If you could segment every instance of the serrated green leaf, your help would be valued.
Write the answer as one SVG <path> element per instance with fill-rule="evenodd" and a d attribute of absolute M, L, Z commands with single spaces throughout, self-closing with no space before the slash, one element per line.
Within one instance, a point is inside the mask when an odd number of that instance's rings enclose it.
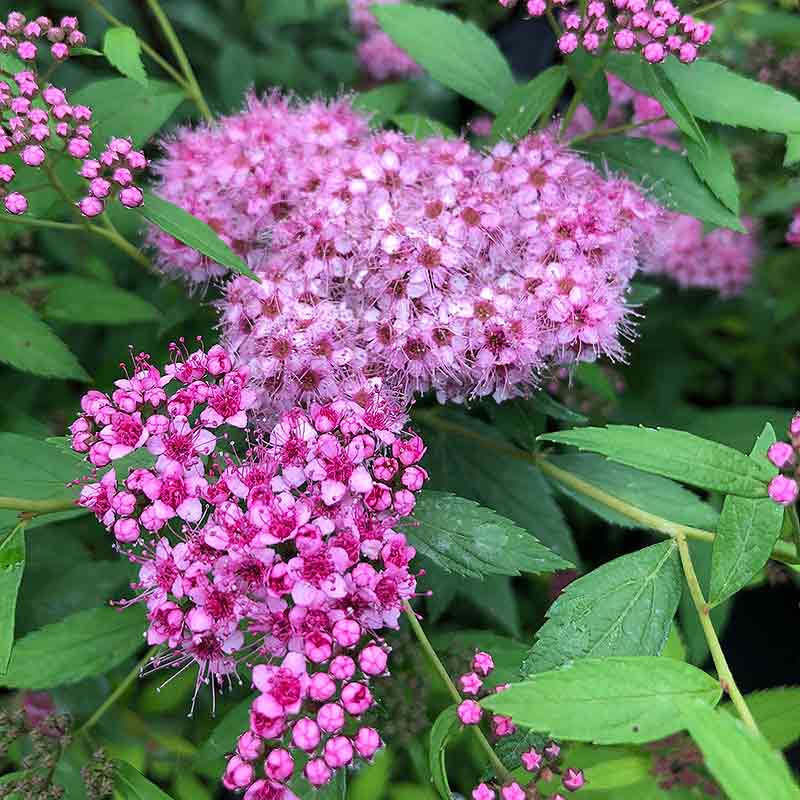
<path fill-rule="evenodd" d="M 736 180 L 734 164 L 729 150 L 715 129 L 707 124 L 701 126 L 705 134 L 706 148 L 701 147 L 695 142 L 685 137 L 683 142 L 690 162 L 695 171 L 715 195 L 730 211 L 738 216 L 740 212 L 739 186 Z"/>
<path fill-rule="evenodd" d="M 450 789 L 447 774 L 445 758 L 447 741 L 461 728 L 455 704 L 441 712 L 431 728 L 429 750 L 429 767 L 432 781 L 434 786 L 444 800 L 451 800 L 452 795 Z"/>
<path fill-rule="evenodd" d="M 149 83 L 141 57 L 141 44 L 134 29 L 127 26 L 110 27 L 106 32 L 103 45 L 103 51 L 109 63 L 125 76 L 146 87 Z"/>
<path fill-rule="evenodd" d="M 25 295 L 37 308 L 42 315 L 50 319 L 64 322 L 92 324 L 119 325 L 137 322 L 159 321 L 161 314 L 155 307 L 133 293 L 103 282 L 68 275 L 43 277 L 24 282 L 17 287 L 16 291 Z"/>
<path fill-rule="evenodd" d="M 172 800 L 169 796 L 128 763 L 120 760 L 114 760 L 114 782 L 116 790 L 124 800 Z"/>
<path fill-rule="evenodd" d="M 494 122 L 490 139 L 491 144 L 503 139 L 514 142 L 524 137 L 536 123 L 541 114 L 552 108 L 566 85 L 568 72 L 565 66 L 553 66 L 543 72 L 526 84 L 517 87 L 512 91 Z"/>
<path fill-rule="evenodd" d="M 573 84 L 580 88 L 583 101 L 589 109 L 592 116 L 598 124 L 603 122 L 608 116 L 611 101 L 605 69 L 599 68 L 597 57 L 580 49 L 566 57 L 566 61 Z"/>
<path fill-rule="evenodd" d="M 417 139 L 424 139 L 432 137 L 447 138 L 455 138 L 456 134 L 452 129 L 442 123 L 419 114 L 408 113 L 400 114 L 392 114 L 391 119 L 401 130 Z"/>
<path fill-rule="evenodd" d="M 641 743 L 662 738 L 682 729 L 682 720 L 674 713 L 677 699 L 696 699 L 713 706 L 719 701 L 721 690 L 718 681 L 697 668 L 672 659 L 639 656 L 579 659 L 559 669 L 537 674 L 481 701 L 482 705 L 498 713 L 511 716 L 517 724 L 549 733 L 552 737 L 603 744 Z"/>
<path fill-rule="evenodd" d="M 590 454 L 569 454 L 547 457 L 547 463 L 569 474 L 567 476 L 542 468 L 560 490 L 591 511 L 612 524 L 634 528 L 646 527 L 642 522 L 625 515 L 624 511 L 611 507 L 597 497 L 590 496 L 569 478 L 578 479 L 583 485 L 598 489 L 604 493 L 644 511 L 680 524 L 708 530 L 715 530 L 719 516 L 715 509 L 696 495 L 671 480 L 608 461 L 601 456 Z"/>
<path fill-rule="evenodd" d="M 24 525 L 19 524 L 10 531 L 0 531 L 0 675 L 7 670 L 11 655 L 14 639 L 17 598 L 25 566 L 25 542 Z"/>
<path fill-rule="evenodd" d="M 22 371 L 45 377 L 71 379 L 87 382 L 92 380 L 67 346 L 35 313 L 26 303 L 19 298 L 7 292 L 0 292 L 0 361 Z"/>
<path fill-rule="evenodd" d="M 707 440 L 686 432 L 667 428 L 650 428 L 625 425 L 611 425 L 604 428 L 589 427 L 543 435 L 539 439 L 567 445 L 602 454 L 613 461 L 702 488 L 753 498 L 766 497 L 766 485 L 773 475 L 769 464 L 756 461 L 730 447 Z"/>
<path fill-rule="evenodd" d="M 129 657 L 142 645 L 145 626 L 144 610 L 136 606 L 122 611 L 110 608 L 97 608 L 71 615 L 62 621 L 32 632 L 15 643 L 7 672 L 0 677 L 0 685 L 12 688 L 47 689 L 74 683 L 91 676 L 103 674 Z"/>
<path fill-rule="evenodd" d="M 510 520 L 472 501 L 446 493 L 427 490 L 419 494 L 414 512 L 414 523 L 405 529 L 409 542 L 419 551 L 444 569 L 467 577 L 478 578 L 488 575 L 518 575 L 522 572 L 539 573 L 568 568 L 573 565 L 548 549 L 531 534 L 520 528 Z"/>
<path fill-rule="evenodd" d="M 658 655 L 666 643 L 682 592 L 682 574 L 676 544 L 669 540 L 618 558 L 596 569 L 568 585 L 547 612 L 547 620 L 537 633 L 537 638 L 523 665 L 523 675 L 547 671 L 579 658 L 591 656 L 643 656 Z"/>
<path fill-rule="evenodd" d="M 786 167 L 792 166 L 800 161 L 800 133 L 789 133 L 786 138 L 786 150 L 783 165 Z"/>
<path fill-rule="evenodd" d="M 15 497 L 37 500 L 57 500 L 62 499 L 67 502 L 77 496 L 75 490 L 67 488 L 67 483 L 75 479 L 82 464 L 73 454 L 62 451 L 58 447 L 36 439 L 12 433 L 0 433 L 0 481 L 4 488 L 4 493 Z"/>
<path fill-rule="evenodd" d="M 726 227 L 741 232 L 746 231 L 738 217 L 722 204 L 708 187 L 702 182 L 684 156 L 666 147 L 660 147 L 647 138 L 636 138 L 621 136 L 610 137 L 579 142 L 574 146 L 600 167 L 607 167 L 612 171 L 624 173 L 651 195 L 662 205 L 669 209 L 692 216 L 721 227 Z"/>
<path fill-rule="evenodd" d="M 146 192 L 144 204 L 137 211 L 146 219 L 176 239 L 201 253 L 212 261 L 222 265 L 238 274 L 245 275 L 259 282 L 258 278 L 239 256 L 234 253 L 219 237 L 213 229 L 204 222 L 177 206 L 151 192 Z"/>
<path fill-rule="evenodd" d="M 708 600 L 711 605 L 717 605 L 748 584 L 769 560 L 774 546 L 780 534 L 784 515 L 784 508 L 768 498 L 756 500 L 728 495 L 724 502 L 712 551 L 711 580 Z M 776 441 L 774 429 L 767 423 L 761 436 L 751 452 L 750 458 L 774 475 L 778 472 L 765 457 L 769 446 Z"/>
<path fill-rule="evenodd" d="M 751 693 L 746 696 L 746 702 L 762 734 L 774 749 L 783 750 L 796 742 L 800 737 L 800 687 L 780 687 Z M 736 713 L 732 703 L 726 703 L 720 706 L 732 714 Z"/>
<path fill-rule="evenodd" d="M 683 722 L 704 756 L 705 765 L 731 800 L 751 800 L 764 797 L 773 800 L 799 800 L 800 791 L 781 755 L 772 749 L 764 738 L 747 730 L 741 722 L 722 710 L 710 708 L 707 704 L 684 697 L 676 697 L 676 707 Z"/>
<path fill-rule="evenodd" d="M 372 11 L 381 27 L 401 49 L 405 51 L 436 80 L 496 114 L 500 112 L 514 88 L 514 81 L 509 65 L 493 40 L 472 23 L 436 9 L 403 4 L 372 7 Z"/>
<path fill-rule="evenodd" d="M 708 155 L 709 148 L 704 135 L 697 121 L 684 103 L 679 93 L 666 73 L 661 69 L 660 65 L 654 65 L 642 60 L 642 67 L 648 88 L 647 94 L 654 98 L 659 102 L 666 113 L 683 133 L 699 148 L 702 153 Z"/>

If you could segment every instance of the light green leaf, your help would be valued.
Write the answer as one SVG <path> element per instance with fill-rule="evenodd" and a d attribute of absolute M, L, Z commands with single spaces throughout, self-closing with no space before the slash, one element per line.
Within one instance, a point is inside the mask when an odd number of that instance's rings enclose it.
<path fill-rule="evenodd" d="M 0 292 L 0 361 L 22 371 L 45 377 L 72 379 L 87 382 L 92 380 L 63 341 L 55 335 L 49 326 L 41 320 L 29 306 L 19 298 L 7 292 Z"/>
<path fill-rule="evenodd" d="M 702 153 L 708 154 L 708 145 L 697 121 L 687 108 L 671 80 L 659 66 L 650 64 L 642 59 L 642 67 L 648 88 L 647 94 L 656 99 L 661 105 L 666 113 L 686 136 L 697 145 Z"/>
<path fill-rule="evenodd" d="M 603 744 L 641 743 L 661 738 L 682 729 L 682 720 L 674 713 L 678 699 L 696 699 L 714 706 L 721 696 L 720 683 L 701 670 L 676 660 L 657 657 L 639 656 L 579 659 L 559 669 L 537 674 L 481 701 L 482 705 L 497 713 L 511 716 L 517 724 L 548 733 L 554 737 Z"/>
<path fill-rule="evenodd" d="M 753 498 L 766 497 L 766 485 L 773 475 L 768 463 L 760 463 L 729 447 L 696 436 L 687 432 L 665 428 L 650 428 L 625 425 L 610 425 L 604 428 L 591 427 L 568 430 L 540 436 L 540 440 L 555 442 L 602 454 L 613 461 L 706 489 Z"/>
<path fill-rule="evenodd" d="M 472 501 L 446 493 L 427 490 L 419 494 L 414 513 L 414 524 L 404 529 L 409 542 L 419 551 L 444 569 L 468 577 L 477 578 L 487 575 L 518 575 L 522 572 L 539 573 L 567 568 L 573 566 L 541 544 L 536 537 L 520 528 L 510 520 Z"/>
<path fill-rule="evenodd" d="M 432 137 L 447 138 L 454 138 L 456 135 L 454 131 L 442 123 L 424 116 L 418 114 L 408 113 L 392 115 L 391 120 L 404 132 L 415 137 L 417 139 L 423 139 Z"/>
<path fill-rule="evenodd" d="M 673 622 L 670 629 L 670 633 L 666 644 L 661 653 L 662 656 L 676 659 L 682 661 L 686 661 L 687 654 L 685 645 L 682 638 L 680 631 L 677 625 Z"/>
<path fill-rule="evenodd" d="M 551 108 L 562 92 L 567 81 L 567 69 L 563 66 L 553 66 L 543 72 L 526 84 L 515 87 L 493 124 L 490 142 L 494 143 L 500 140 L 516 141 L 524 137 L 535 124 L 541 115 Z"/>
<path fill-rule="evenodd" d="M 88 610 L 70 616 L 61 621 L 32 632 L 15 643 L 7 673 L 0 677 L 0 685 L 12 688 L 47 689 L 77 682 L 85 678 L 105 673 L 131 656 L 143 643 L 143 632 L 145 628 L 144 610 L 136 606 L 123 611 L 106 607 Z"/>
<path fill-rule="evenodd" d="M 800 687 L 782 687 L 751 693 L 746 696 L 746 702 L 762 734 L 774 749 L 783 750 L 796 742 L 800 737 Z M 731 702 L 720 706 L 733 715 L 736 713 Z"/>
<path fill-rule="evenodd" d="M 115 760 L 114 765 L 115 790 L 119 793 L 123 800 L 172 800 L 169 796 L 128 763 L 120 760 Z"/>
<path fill-rule="evenodd" d="M 257 281 L 259 280 L 240 257 L 233 252 L 219 237 L 213 229 L 204 222 L 188 213 L 183 209 L 165 200 L 152 192 L 145 192 L 145 203 L 138 209 L 142 216 L 176 239 L 198 251 L 211 260 L 226 267 L 236 273 L 245 275 Z"/>
<path fill-rule="evenodd" d="M 757 798 L 768 798 L 772 800 L 799 800 L 800 791 L 781 755 L 772 749 L 764 738 L 748 731 L 741 722 L 722 710 L 710 708 L 707 704 L 685 697 L 675 697 L 676 704 L 679 714 L 692 737 L 703 753 L 706 766 L 731 800 L 753 800 Z"/>
<path fill-rule="evenodd" d="M 25 565 L 25 544 L 24 525 L 17 525 L 13 530 L 0 532 L 0 599 L 0 675 L 7 670 L 11 655 L 14 639 L 16 607 L 19 588 L 21 583 Z"/>
<path fill-rule="evenodd" d="M 725 227 L 742 232 L 746 232 L 738 217 L 722 204 L 707 186 L 701 181 L 684 156 L 668 148 L 658 146 L 649 139 L 616 136 L 579 142 L 575 147 L 599 166 L 606 166 L 612 171 L 624 173 L 648 192 L 662 205 L 669 209 L 692 216 L 721 227 Z"/>
<path fill-rule="evenodd" d="M 792 133 L 787 134 L 786 145 L 786 151 L 783 166 L 788 167 L 800 162 L 800 133 Z"/>
<path fill-rule="evenodd" d="M 757 500 L 730 495 L 725 498 L 712 551 L 711 578 L 709 600 L 710 605 L 717 605 L 748 584 L 770 559 L 774 545 L 780 535 L 785 509 L 767 497 Z M 772 425 L 767 423 L 749 458 L 774 475 L 777 471 L 766 458 L 767 448 L 777 440 Z"/>
<path fill-rule="evenodd" d="M 549 471 L 543 466 L 549 478 L 568 496 L 612 524 L 634 528 L 646 527 L 642 522 L 626 516 L 624 512 L 605 504 L 602 499 L 589 496 L 582 488 L 586 487 L 599 489 L 604 493 L 646 512 L 683 525 L 709 530 L 715 530 L 719 516 L 713 507 L 672 480 L 608 461 L 601 456 L 590 454 L 568 454 L 548 457 L 547 462 L 559 470 L 566 472 L 569 476 Z M 575 479 L 582 483 L 576 486 Z"/>
<path fill-rule="evenodd" d="M 509 65 L 492 39 L 472 23 L 436 9 L 401 4 L 372 7 L 372 11 L 383 29 L 401 49 L 405 51 L 436 80 L 496 114 L 500 112 L 514 88 L 514 82 Z"/>
<path fill-rule="evenodd" d="M 658 655 L 666 643 L 682 592 L 682 574 L 676 544 L 669 540 L 618 558 L 596 569 L 568 585 L 547 612 L 547 620 L 537 633 L 537 638 L 523 665 L 523 675 L 539 673 L 587 656 L 645 656 Z"/>
<path fill-rule="evenodd" d="M 145 87 L 149 84 L 141 56 L 141 44 L 134 29 L 127 26 L 110 27 L 106 32 L 103 45 L 103 51 L 110 64 L 126 77 L 131 79 Z"/>
<path fill-rule="evenodd" d="M 730 211 L 738 216 L 740 212 L 739 186 L 736 180 L 734 164 L 729 150 L 717 131 L 707 124 L 702 127 L 705 134 L 706 148 L 701 147 L 694 141 L 685 137 L 683 141 L 690 162 L 698 176 L 702 179 L 715 195 Z"/>
<path fill-rule="evenodd" d="M 461 728 L 455 704 L 441 712 L 431 728 L 429 750 L 429 767 L 432 781 L 443 800 L 451 800 L 452 796 L 448 782 L 445 757 L 447 742 Z"/>
<path fill-rule="evenodd" d="M 391 83 L 357 94 L 353 99 L 353 107 L 374 115 L 371 121 L 379 124 L 400 110 L 406 102 L 410 93 L 410 89 L 408 83 Z"/>
<path fill-rule="evenodd" d="M 17 291 L 27 296 L 36 306 L 42 315 L 55 321 L 91 324 L 120 325 L 138 322 L 158 321 L 161 315 L 158 309 L 133 293 L 100 281 L 66 275 L 37 278 L 19 285 Z"/>

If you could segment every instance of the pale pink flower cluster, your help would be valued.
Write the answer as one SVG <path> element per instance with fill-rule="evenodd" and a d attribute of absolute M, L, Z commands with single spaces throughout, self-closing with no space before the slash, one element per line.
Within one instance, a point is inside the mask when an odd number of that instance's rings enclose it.
<path fill-rule="evenodd" d="M 800 450 L 800 414 L 797 414 L 791 421 L 788 432 L 789 442 L 779 441 L 771 445 L 768 451 L 768 458 L 782 473 L 773 478 L 768 487 L 769 496 L 777 503 L 787 506 L 796 502 L 800 491 L 798 483 L 800 479 L 800 467 L 798 467 L 798 454 Z"/>
<path fill-rule="evenodd" d="M 143 193 L 134 183 L 136 175 L 148 166 L 143 152 L 135 151 L 129 139 L 113 138 L 97 159 L 92 158 L 92 111 L 88 106 L 71 104 L 64 91 L 40 79 L 36 69 L 37 47 L 33 40 L 43 36 L 53 43 L 50 51 L 59 62 L 69 56 L 69 47 L 85 45 L 85 36 L 78 30 L 76 17 L 64 17 L 57 27 L 45 16 L 29 22 L 18 12 L 11 12 L 5 24 L 0 23 L 0 50 L 12 51 L 29 64 L 29 69 L 9 71 L 0 66 L 0 158 L 17 153 L 24 166 L 37 169 L 65 154 L 81 163 L 79 174 L 89 182 L 87 195 L 77 204 L 84 216 L 93 217 L 103 212 L 106 198 L 116 195 L 125 207 L 137 207 L 143 203 Z M 0 192 L 6 212 L 17 215 L 25 213 L 28 207 L 28 199 L 22 192 L 9 190 L 17 172 L 12 164 L 0 162 Z"/>
<path fill-rule="evenodd" d="M 349 0 L 351 25 L 354 30 L 364 37 L 357 47 L 357 55 L 365 71 L 373 80 L 381 82 L 394 78 L 412 77 L 421 74 L 422 70 L 405 51 L 398 47 L 388 35 L 381 30 L 376 19 L 369 9 L 370 5 L 385 5 L 398 3 L 402 0 Z"/>
<path fill-rule="evenodd" d="M 407 416 L 383 394 L 378 380 L 363 384 L 357 395 L 286 412 L 268 434 L 248 442 L 240 433 L 255 397 L 245 385 L 247 375 L 220 345 L 207 351 L 174 349 L 174 361 L 159 372 L 143 353 L 135 358 L 133 374 L 117 382 L 111 397 L 92 390 L 82 400 L 83 413 L 71 427 L 73 447 L 99 468 L 140 450 L 156 457 L 153 468 L 137 467 L 120 476 L 113 469 L 81 491 L 79 504 L 89 508 L 116 537 L 118 548 L 141 567 L 135 588 L 148 610 L 147 642 L 165 646 L 169 653 L 155 657 L 154 666 L 199 666 L 198 681 L 215 687 L 235 679 L 239 661 L 258 662 L 251 677 L 260 694 L 252 704 L 249 729 L 242 734 L 224 776 L 226 787 L 245 790 L 247 800 L 294 797 L 285 785 L 299 771 L 314 787 L 328 783 L 333 773 L 359 757 L 369 759 L 382 744 L 378 732 L 361 721 L 374 702 L 369 686 L 371 678 L 386 674 L 389 649 L 377 634 L 383 627 L 397 628 L 402 602 L 415 594 L 417 577 L 408 569 L 415 552 L 396 525 L 410 515 L 427 474 L 418 463 L 426 451 L 421 438 L 402 430 Z"/>
<path fill-rule="evenodd" d="M 800 247 L 800 207 L 794 210 L 792 222 L 787 232 L 786 240 L 789 245 L 796 247 Z"/>
<path fill-rule="evenodd" d="M 557 743 L 551 741 L 539 752 L 534 746 L 520 755 L 521 767 L 532 775 L 524 786 L 517 780 L 501 784 L 497 782 L 481 782 L 471 793 L 473 800 L 525 800 L 531 796 L 545 800 L 564 800 L 564 796 L 558 792 L 545 798 L 537 784 L 541 781 L 549 783 L 560 774 L 562 787 L 570 792 L 575 792 L 584 786 L 586 782 L 582 770 L 568 768 L 562 772 L 559 766 L 561 749 Z M 483 710 L 477 701 L 479 697 L 508 689 L 508 684 L 497 685 L 491 691 L 484 688 L 484 682 L 494 669 L 495 665 L 492 657 L 488 652 L 478 651 L 473 658 L 470 671 L 459 678 L 458 683 L 461 693 L 472 697 L 462 701 L 457 708 L 457 716 L 464 726 L 479 725 L 483 717 Z M 491 733 L 496 739 L 512 735 L 517 731 L 510 717 L 494 714 L 491 718 Z"/>
<path fill-rule="evenodd" d="M 558 47 L 562 53 L 569 54 L 581 47 L 589 53 L 597 53 L 610 36 L 617 51 L 638 51 L 649 63 L 661 63 L 672 53 L 684 63 L 693 62 L 698 56 L 698 49 L 708 43 L 713 33 L 713 26 L 685 14 L 669 0 L 589 0 L 584 13 L 575 8 L 572 0 L 527 0 L 528 13 L 536 18 L 550 11 L 561 10 L 561 20 L 565 30 L 558 40 Z M 498 0 L 502 6 L 509 7 L 516 5 L 517 0 Z"/>
<path fill-rule="evenodd" d="M 275 95 L 259 102 L 252 97 L 246 111 L 211 128 L 182 132 L 167 147 L 167 158 L 158 164 L 164 196 L 210 223 L 247 259 L 262 283 L 239 277 L 228 283 L 220 309 L 224 341 L 249 368 L 266 413 L 332 397 L 355 375 L 381 375 L 402 399 L 433 390 L 442 402 L 491 395 L 499 400 L 527 392 L 543 366 L 624 354 L 619 338 L 626 329 L 625 295 L 636 266 L 640 234 L 659 212 L 628 181 L 603 178 L 589 163 L 556 144 L 548 134 L 531 135 L 514 146 L 502 142 L 483 155 L 462 140 L 433 138 L 421 141 L 395 132 L 369 132 L 366 122 L 345 102 L 292 106 Z M 152 234 L 164 268 L 196 279 L 217 272 L 191 250 L 158 232 Z"/>

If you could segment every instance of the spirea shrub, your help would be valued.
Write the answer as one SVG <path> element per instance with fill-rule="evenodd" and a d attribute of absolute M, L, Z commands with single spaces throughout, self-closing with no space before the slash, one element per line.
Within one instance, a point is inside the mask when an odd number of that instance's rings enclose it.
<path fill-rule="evenodd" d="M 800 101 L 776 87 L 791 85 L 792 54 L 772 45 L 744 76 L 698 54 L 715 54 L 717 30 L 727 57 L 753 48 L 718 3 L 687 12 L 669 1 L 527 2 L 464 7 L 470 18 L 407 3 L 249 4 L 227 19 L 207 4 L 142 4 L 153 26 L 144 34 L 93 0 L 93 22 L 9 13 L 0 24 L 0 230 L 4 260 L 0 298 L 0 381 L 6 394 L 0 457 L 0 798 L 321 800 L 429 796 L 478 800 L 565 800 L 569 796 L 794 798 L 800 790 L 780 751 L 798 740 L 798 686 L 744 694 L 721 643 L 730 605 L 756 584 L 789 583 L 799 562 L 800 416 L 777 405 L 795 402 L 791 321 L 800 308 L 788 277 L 800 238 L 797 183 L 776 168 L 798 163 Z M 523 83 L 482 25 L 506 40 L 513 13 L 526 32 L 552 28 L 537 47 L 549 65 Z M 101 62 L 123 75 L 78 85 Z M 789 18 L 769 12 L 759 30 L 793 29 Z M 321 92 L 292 92 L 306 78 Z"/>

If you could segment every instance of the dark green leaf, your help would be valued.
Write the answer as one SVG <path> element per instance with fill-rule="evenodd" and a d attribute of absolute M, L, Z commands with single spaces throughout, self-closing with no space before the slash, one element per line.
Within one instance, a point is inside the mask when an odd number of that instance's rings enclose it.
<path fill-rule="evenodd" d="M 785 509 L 767 497 L 757 500 L 733 496 L 727 496 L 724 502 L 712 551 L 711 584 L 708 600 L 711 605 L 717 605 L 749 583 L 768 561 L 781 530 Z M 772 426 L 767 423 L 761 437 L 754 447 L 750 457 L 766 470 L 770 470 L 775 475 L 777 471 L 766 458 L 767 448 L 777 440 Z"/>
<path fill-rule="evenodd" d="M 698 176 L 702 179 L 715 195 L 730 211 L 738 216 L 740 211 L 739 187 L 736 180 L 734 164 L 729 150 L 717 131 L 707 124 L 702 126 L 705 134 L 706 147 L 702 147 L 690 139 L 685 137 L 683 142 L 690 162 Z"/>
<path fill-rule="evenodd" d="M 76 497 L 76 490 L 67 488 L 66 484 L 79 476 L 82 462 L 72 454 L 62 451 L 54 445 L 21 435 L 8 433 L 0 433 L 0 480 L 4 488 L 4 494 L 27 499 L 42 500 L 57 500 L 62 499 L 66 502 Z"/>
<path fill-rule="evenodd" d="M 123 800 L 172 800 L 169 796 L 128 763 L 120 760 L 115 760 L 114 765 L 115 790 L 119 793 Z"/>
<path fill-rule="evenodd" d="M 523 673 L 527 675 L 552 669 L 578 658 L 590 656 L 623 656 L 658 655 L 666 643 L 682 592 L 682 574 L 676 544 L 670 540 L 618 558 L 569 584 L 547 612 L 547 620 L 537 633 L 537 640 L 524 662 Z"/>
<path fill-rule="evenodd" d="M 7 673 L 0 677 L 0 685 L 12 688 L 45 689 L 77 682 L 87 677 L 104 673 L 128 658 L 142 645 L 145 626 L 144 613 L 139 605 L 123 611 L 107 608 L 99 608 L 74 614 L 59 622 L 30 633 L 15 643 Z"/>
<path fill-rule="evenodd" d="M 574 374 L 575 380 L 586 387 L 606 401 L 613 403 L 616 401 L 616 390 L 609 377 L 608 373 L 603 370 L 597 362 L 581 362 L 575 367 Z"/>
<path fill-rule="evenodd" d="M 437 121 L 418 114 L 406 113 L 392 115 L 391 120 L 395 124 L 404 132 L 415 137 L 417 139 L 423 139 L 432 137 L 449 138 L 453 138 L 456 136 L 455 132 L 445 125 Z"/>
<path fill-rule="evenodd" d="M 731 800 L 753 800 L 757 798 L 768 798 L 772 800 L 799 800 L 800 791 L 781 755 L 772 749 L 764 738 L 747 730 L 744 725 L 723 710 L 710 708 L 707 704 L 685 697 L 675 697 L 679 714 L 692 737 L 703 753 L 706 766 Z"/>
<path fill-rule="evenodd" d="M 199 750 L 195 758 L 195 763 L 201 763 L 218 759 L 234 750 L 238 736 L 248 728 L 250 707 L 254 698 L 249 696 L 228 712 L 216 726 L 209 737 Z"/>
<path fill-rule="evenodd" d="M 800 204 L 800 181 L 796 181 L 763 188 L 767 190 L 753 206 L 752 210 L 755 215 L 769 215 L 789 211 Z"/>
<path fill-rule="evenodd" d="M 611 102 L 606 74 L 604 69 L 598 65 L 598 58 L 580 49 L 568 56 L 566 60 L 573 84 L 581 89 L 582 98 L 596 122 L 601 123 L 607 118 Z"/>
<path fill-rule="evenodd" d="M 638 305 L 642 305 L 657 297 L 661 294 L 661 288 L 657 286 L 636 281 L 633 281 L 630 285 L 626 298 L 626 302 L 630 305 L 634 306 Z"/>
<path fill-rule="evenodd" d="M 255 280 L 259 280 L 240 257 L 233 252 L 219 237 L 213 229 L 204 222 L 177 206 L 150 192 L 146 192 L 144 204 L 138 209 L 142 216 L 178 240 L 201 253 L 212 261 L 222 265 L 236 273 L 245 275 Z"/>
<path fill-rule="evenodd" d="M 411 544 L 445 570 L 469 577 L 477 578 L 487 575 L 518 575 L 522 572 L 541 573 L 573 566 L 541 544 L 534 536 L 518 527 L 515 523 L 472 501 L 450 494 L 427 490 L 419 495 L 414 512 L 414 525 L 406 528 L 406 534 Z"/>
<path fill-rule="evenodd" d="M 429 767 L 432 781 L 434 786 L 444 800 L 451 800 L 452 795 L 450 789 L 447 776 L 445 757 L 447 742 L 460 729 L 460 722 L 456 712 L 456 706 L 454 705 L 442 711 L 432 726 L 430 734 L 429 757 Z"/>
<path fill-rule="evenodd" d="M 125 76 L 146 87 L 149 84 L 141 57 L 141 44 L 134 29 L 127 26 L 110 27 L 104 36 L 103 51 L 110 64 Z"/>
<path fill-rule="evenodd" d="M 496 668 L 484 680 L 484 685 L 490 689 L 505 683 L 518 681 L 521 676 L 521 665 L 529 649 L 527 645 L 520 641 L 483 630 L 460 630 L 431 634 L 431 641 L 438 655 L 468 663 L 477 649 L 491 653 Z"/>
<path fill-rule="evenodd" d="M 731 448 L 696 436 L 687 432 L 665 428 L 656 429 L 623 425 L 610 425 L 605 428 L 587 427 L 543 435 L 538 438 L 602 454 L 613 461 L 700 487 L 721 492 L 756 498 L 766 496 L 766 483 L 772 478 L 772 471 L 767 463 L 762 464 Z"/>
<path fill-rule="evenodd" d="M 667 208 L 695 217 L 721 227 L 727 227 L 742 232 L 746 231 L 738 217 L 726 208 L 699 178 L 684 156 L 668 148 L 658 146 L 649 139 L 615 136 L 579 142 L 575 147 L 600 167 L 606 166 L 612 171 L 624 173 L 648 192 L 661 204 Z"/>
<path fill-rule="evenodd" d="M 492 39 L 472 23 L 436 9 L 400 4 L 396 5 L 377 6 L 372 9 L 381 27 L 390 37 L 434 78 L 450 88 L 496 114 L 500 112 L 514 88 L 514 82 L 509 65 Z"/>
<path fill-rule="evenodd" d="M 589 421 L 587 417 L 580 413 L 562 404 L 554 399 L 546 391 L 542 390 L 529 397 L 528 401 L 532 406 L 542 413 L 551 418 L 556 419 L 575 425 L 585 424 Z"/>
<path fill-rule="evenodd" d="M 548 733 L 554 737 L 603 744 L 641 743 L 661 738 L 682 729 L 683 723 L 674 710 L 679 699 L 696 699 L 715 706 L 721 695 L 720 683 L 701 670 L 673 659 L 639 656 L 579 659 L 559 669 L 541 673 L 481 701 L 482 705 L 498 713 L 511 716 L 517 724 Z"/>
<path fill-rule="evenodd" d="M 707 142 L 697 121 L 685 105 L 678 92 L 670 79 L 659 66 L 650 64 L 643 60 L 642 66 L 648 87 L 647 94 L 658 100 L 666 113 L 686 136 L 697 145 L 701 152 L 708 155 L 709 151 Z"/>
<path fill-rule="evenodd" d="M 399 111 L 408 99 L 410 92 L 409 84 L 403 83 L 393 83 L 384 85 L 356 95 L 353 100 L 353 107 L 374 115 L 373 120 L 380 123 Z"/>
<path fill-rule="evenodd" d="M 0 531 L 0 598 L 0 675 L 6 671 L 10 660 L 14 638 L 17 597 L 25 566 L 25 544 L 24 525 L 18 525 L 10 531 Z"/>
<path fill-rule="evenodd" d="M 746 702 L 762 734 L 774 749 L 783 750 L 796 742 L 800 737 L 800 687 L 780 687 L 772 689 L 751 693 L 746 696 Z M 720 706 L 732 714 L 736 713 L 731 703 L 726 703 Z"/>
<path fill-rule="evenodd" d="M 503 575 L 488 575 L 481 580 L 471 579 L 462 579 L 463 583 L 459 593 L 460 597 L 479 612 L 498 628 L 515 637 L 520 637 L 522 633 L 519 605 L 510 577 Z"/>
<path fill-rule="evenodd" d="M 562 92 L 567 81 L 567 69 L 563 66 L 553 66 L 541 73 L 531 81 L 514 89 L 494 121 L 490 141 L 508 140 L 513 142 L 524 137 L 535 124 L 541 115 L 553 108 L 555 102 Z"/>
<path fill-rule="evenodd" d="M 0 318 L 3 322 L 0 326 L 0 361 L 20 370 L 41 376 L 76 380 L 89 382 L 91 379 L 70 350 L 34 312 L 28 305 L 19 298 L 7 292 L 0 292 Z"/>
<path fill-rule="evenodd" d="M 800 133 L 787 134 L 786 145 L 786 151 L 783 166 L 788 167 L 800 162 Z"/>

